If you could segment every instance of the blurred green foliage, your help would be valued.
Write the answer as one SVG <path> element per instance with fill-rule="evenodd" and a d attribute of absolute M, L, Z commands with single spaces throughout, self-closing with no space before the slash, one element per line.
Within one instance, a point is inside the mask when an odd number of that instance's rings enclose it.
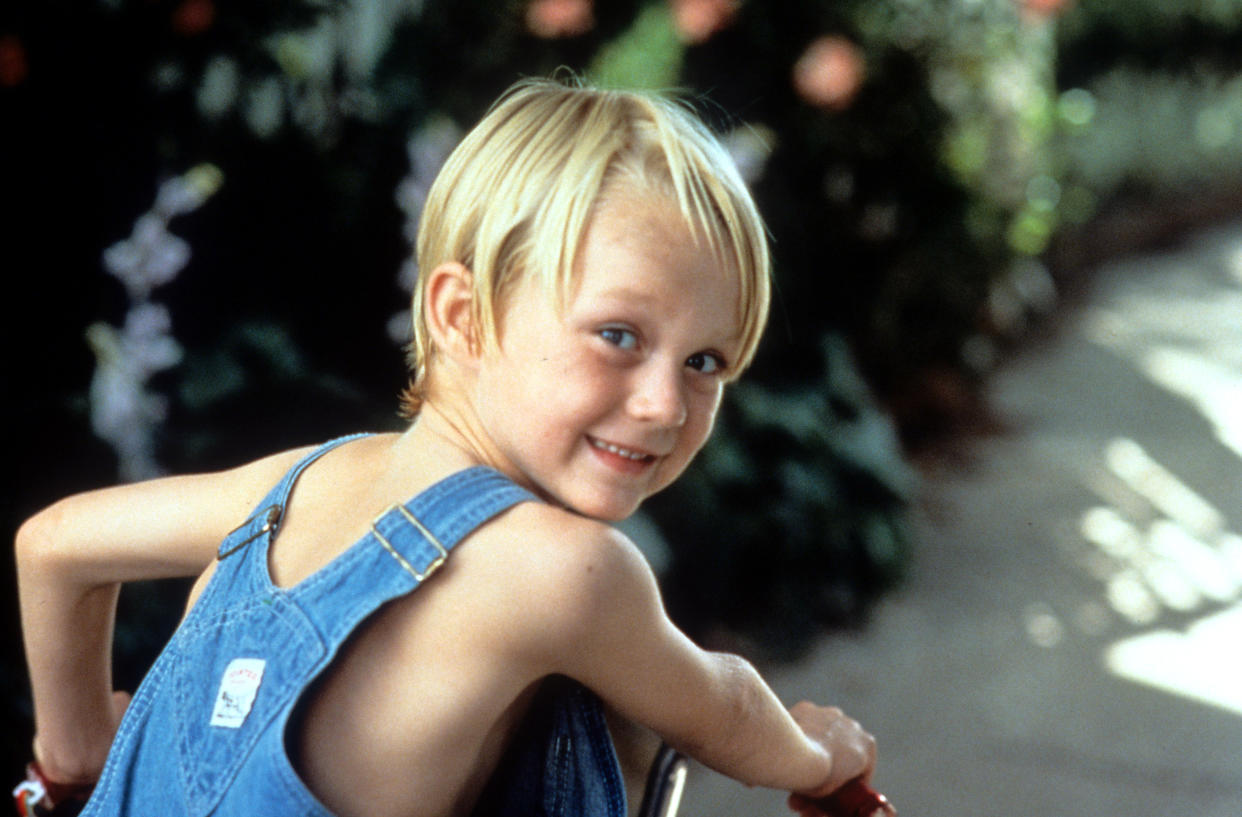
<path fill-rule="evenodd" d="M 1067 184 L 1102 206 L 1114 200 L 1185 195 L 1210 198 L 1236 186 L 1242 174 L 1242 4 L 1231 0 L 1166 3 L 1149 1 L 1085 0 L 1067 14 L 1058 30 L 1060 110 L 1063 122 L 1057 152 Z"/>

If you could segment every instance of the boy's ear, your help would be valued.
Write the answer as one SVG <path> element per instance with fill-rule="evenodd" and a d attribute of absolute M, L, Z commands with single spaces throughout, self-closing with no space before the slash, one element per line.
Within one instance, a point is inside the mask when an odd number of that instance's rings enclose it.
<path fill-rule="evenodd" d="M 468 363 L 477 359 L 481 348 L 478 329 L 475 325 L 473 309 L 473 277 L 471 271 L 460 262 L 445 262 L 432 269 L 425 284 L 424 306 L 428 329 L 434 349 L 459 362 Z"/>

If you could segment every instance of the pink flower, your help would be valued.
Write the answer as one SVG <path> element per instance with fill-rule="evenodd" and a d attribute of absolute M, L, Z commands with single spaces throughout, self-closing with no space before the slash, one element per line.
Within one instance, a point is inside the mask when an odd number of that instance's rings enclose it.
<path fill-rule="evenodd" d="M 1073 0 L 1018 0 L 1023 17 L 1029 20 L 1038 21 L 1049 19 L 1056 16 L 1065 11 L 1072 5 Z"/>
<path fill-rule="evenodd" d="M 594 27 L 593 6 L 592 0 L 532 0 L 526 8 L 526 24 L 529 30 L 538 37 L 547 39 L 572 37 L 582 35 Z"/>
<path fill-rule="evenodd" d="M 738 0 L 670 0 L 674 24 L 681 39 L 688 44 L 698 44 L 706 41 L 713 35 L 728 26 L 735 16 L 739 6 Z"/>
<path fill-rule="evenodd" d="M 812 105 L 838 110 L 848 108 L 865 79 L 865 63 L 860 49 L 854 43 L 840 36 L 831 35 L 821 37 L 812 42 L 797 61 L 793 70 L 793 84 L 799 95 Z"/>

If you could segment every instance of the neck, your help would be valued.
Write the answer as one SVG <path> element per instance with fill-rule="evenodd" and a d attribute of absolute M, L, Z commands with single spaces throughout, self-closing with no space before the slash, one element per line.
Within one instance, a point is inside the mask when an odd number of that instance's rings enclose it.
<path fill-rule="evenodd" d="M 451 409 L 453 405 L 429 396 L 415 420 L 398 441 L 394 450 L 400 463 L 423 465 L 434 462 L 438 470 L 457 470 L 474 465 L 486 465 L 509 474 L 504 461 L 472 415 Z"/>
<path fill-rule="evenodd" d="M 474 465 L 484 465 L 499 471 L 538 495 L 542 495 L 541 488 L 529 483 L 522 473 L 512 464 L 487 431 L 475 407 L 475 398 L 470 380 L 443 375 L 452 374 L 437 369 L 438 377 L 429 380 L 424 403 L 416 419 L 398 443 L 398 453 L 409 466 L 434 462 L 437 470 L 457 470 Z"/>

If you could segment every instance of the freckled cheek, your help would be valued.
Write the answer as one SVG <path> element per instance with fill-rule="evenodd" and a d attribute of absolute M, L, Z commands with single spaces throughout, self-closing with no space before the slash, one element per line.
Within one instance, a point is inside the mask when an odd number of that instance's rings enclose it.
<path fill-rule="evenodd" d="M 587 404 L 607 407 L 624 400 L 625 382 L 615 369 L 591 355 L 579 355 L 564 360 L 557 369 L 557 376 L 552 382 L 555 388 L 553 395 L 561 395 L 560 399 L 570 399 L 571 393 L 586 408 Z"/>
<path fill-rule="evenodd" d="M 615 376 L 610 377 L 608 371 L 584 356 L 566 356 L 543 364 L 537 378 L 539 386 L 530 390 L 528 407 L 533 416 L 542 415 L 549 417 L 552 421 L 536 433 L 546 442 L 561 441 L 576 435 L 612 413 L 623 398 Z"/>

